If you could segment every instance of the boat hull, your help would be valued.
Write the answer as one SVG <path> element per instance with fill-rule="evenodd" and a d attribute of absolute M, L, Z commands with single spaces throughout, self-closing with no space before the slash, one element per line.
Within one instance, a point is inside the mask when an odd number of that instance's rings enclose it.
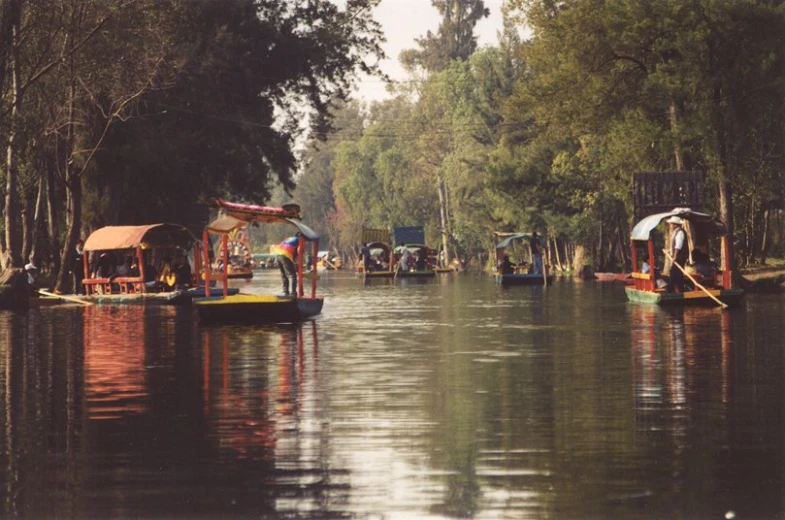
<path fill-rule="evenodd" d="M 228 273 L 227 276 L 228 279 L 252 279 L 253 277 L 253 272 L 250 270 L 247 271 L 235 272 Z"/>
<path fill-rule="evenodd" d="M 543 285 L 545 281 L 543 274 L 511 274 L 495 275 L 497 284 L 504 286 L 531 285 Z M 547 283 L 550 284 L 554 282 L 555 275 L 552 274 L 547 276 Z"/>
<path fill-rule="evenodd" d="M 717 305 L 716 301 L 702 291 L 686 291 L 682 293 L 671 293 L 664 291 L 646 291 L 637 289 L 633 286 L 626 286 L 625 291 L 629 301 L 633 302 L 654 304 L 666 306 L 672 306 L 687 305 L 691 306 L 710 305 Z M 709 293 L 726 305 L 731 306 L 739 303 L 744 295 L 743 289 L 709 289 Z"/>
<path fill-rule="evenodd" d="M 420 271 L 414 270 L 416 271 L 400 271 L 397 276 L 401 278 L 434 278 L 436 273 L 432 270 L 418 270 Z"/>
<path fill-rule="evenodd" d="M 396 275 L 394 271 L 372 271 L 364 274 L 361 270 L 358 275 L 365 279 L 386 279 L 392 278 Z"/>
<path fill-rule="evenodd" d="M 195 298 L 193 301 L 200 323 L 207 325 L 224 324 L 252 324 L 293 323 L 308 319 L 321 313 L 324 298 L 304 298 L 282 297 L 271 295 L 256 295 L 238 294 L 224 298 Z"/>
<path fill-rule="evenodd" d="M 594 273 L 595 280 L 601 282 L 622 282 L 626 283 L 630 278 L 630 274 L 626 273 Z"/>

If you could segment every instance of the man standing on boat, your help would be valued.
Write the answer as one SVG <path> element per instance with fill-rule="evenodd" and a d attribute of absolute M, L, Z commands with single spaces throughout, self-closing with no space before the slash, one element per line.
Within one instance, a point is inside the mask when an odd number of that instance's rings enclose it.
<path fill-rule="evenodd" d="M 84 267 L 83 263 L 84 259 L 84 243 L 81 239 L 77 242 L 72 259 L 72 263 L 71 267 L 72 271 L 74 287 L 73 288 L 75 294 L 84 294 L 82 282 L 84 277 Z"/>
<path fill-rule="evenodd" d="M 542 274 L 543 270 L 542 258 L 539 238 L 537 233 L 535 230 L 530 237 L 530 247 L 532 256 L 533 266 L 532 264 L 534 274 Z"/>
<path fill-rule="evenodd" d="M 290 236 L 273 248 L 276 255 L 276 261 L 277 265 L 280 270 L 284 296 L 296 295 L 297 289 L 297 273 L 295 265 L 301 234 L 299 232 L 294 236 Z M 289 277 L 292 280 L 290 292 Z"/>
<path fill-rule="evenodd" d="M 684 289 L 684 277 L 682 269 L 684 268 L 688 255 L 688 250 L 686 242 L 686 234 L 683 228 L 683 220 L 677 216 L 671 216 L 666 222 L 669 224 L 671 232 L 670 248 L 669 253 L 672 259 L 673 263 L 679 265 L 672 265 L 669 274 L 669 280 L 667 288 L 668 292 L 676 292 L 681 293 Z"/>

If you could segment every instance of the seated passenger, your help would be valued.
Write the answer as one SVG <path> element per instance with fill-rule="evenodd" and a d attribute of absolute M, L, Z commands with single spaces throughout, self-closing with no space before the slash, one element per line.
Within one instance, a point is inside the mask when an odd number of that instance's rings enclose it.
<path fill-rule="evenodd" d="M 115 274 L 116 270 L 116 265 L 114 256 L 109 252 L 104 252 L 100 254 L 97 263 L 96 276 L 99 278 L 110 278 Z"/>
<path fill-rule="evenodd" d="M 509 255 L 505 254 L 503 257 L 502 261 L 499 265 L 500 271 L 501 269 L 501 274 L 514 274 L 516 265 L 510 261 Z"/>
<path fill-rule="evenodd" d="M 168 257 L 164 257 L 159 271 L 158 282 L 162 290 L 167 291 L 172 291 L 176 283 L 176 277 L 171 266 L 171 259 Z"/>
<path fill-rule="evenodd" d="M 697 248 L 693 253 L 693 260 L 696 273 L 702 277 L 713 279 L 718 267 L 716 263 L 710 260 L 708 254 Z"/>
<path fill-rule="evenodd" d="M 177 258 L 173 267 L 173 271 L 175 275 L 175 286 L 178 288 L 186 288 L 191 286 L 192 282 L 192 271 L 189 263 L 185 256 L 181 254 Z"/>

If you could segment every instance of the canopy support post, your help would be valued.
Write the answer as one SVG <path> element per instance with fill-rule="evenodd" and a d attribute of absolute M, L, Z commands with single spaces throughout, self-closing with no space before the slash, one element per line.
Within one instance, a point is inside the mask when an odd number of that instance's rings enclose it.
<path fill-rule="evenodd" d="M 206 227 L 203 233 L 203 244 L 204 260 L 203 258 L 204 266 L 205 292 L 205 298 L 208 298 L 210 295 L 210 283 L 211 269 L 209 253 L 209 235 Z"/>

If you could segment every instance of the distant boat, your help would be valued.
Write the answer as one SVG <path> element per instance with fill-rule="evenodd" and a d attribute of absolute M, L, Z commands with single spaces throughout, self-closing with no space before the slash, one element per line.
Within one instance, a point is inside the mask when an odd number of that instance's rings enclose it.
<path fill-rule="evenodd" d="M 358 257 L 357 264 L 357 272 L 364 280 L 394 278 L 395 274 L 395 267 L 393 253 L 390 238 L 390 233 L 387 229 L 367 228 L 363 228 L 362 233 L 362 240 L 363 248 Z"/>
<path fill-rule="evenodd" d="M 397 276 L 403 278 L 433 278 L 436 273 L 433 265 L 429 260 L 433 258 L 432 251 L 429 247 L 423 244 L 414 244 L 408 243 L 395 248 L 395 257 L 397 260 Z M 409 250 L 408 265 L 402 265 L 402 257 L 401 252 L 404 246 Z"/>
<path fill-rule="evenodd" d="M 529 272 L 531 265 L 523 262 L 519 259 L 520 264 L 512 264 L 509 260 L 507 249 L 512 246 L 515 242 L 520 242 L 528 248 L 532 235 L 528 233 L 513 233 L 495 232 L 495 237 L 503 239 L 496 246 L 496 268 L 495 279 L 497 283 L 503 286 L 526 285 L 538 285 L 551 284 L 554 280 L 554 274 L 547 274 L 547 267 L 543 262 L 543 269 L 546 274 Z"/>

